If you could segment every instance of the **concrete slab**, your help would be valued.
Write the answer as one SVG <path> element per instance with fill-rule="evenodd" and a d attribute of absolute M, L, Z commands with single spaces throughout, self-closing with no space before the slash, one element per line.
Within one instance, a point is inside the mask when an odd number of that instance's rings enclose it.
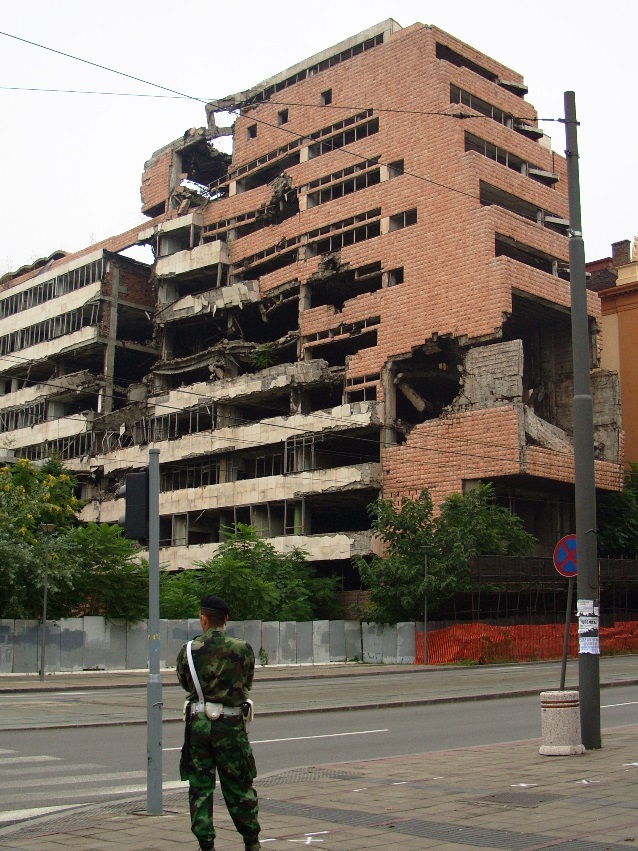
<path fill-rule="evenodd" d="M 83 650 L 83 670 L 106 670 L 106 627 L 104 618 L 96 616 L 85 616 L 83 619 L 84 635 Z"/>
<path fill-rule="evenodd" d="M 296 664 L 297 660 L 297 626 L 296 622 L 280 622 L 279 639 L 279 664 Z"/>
<path fill-rule="evenodd" d="M 297 622 L 297 662 L 303 664 L 309 664 L 313 662 L 313 626 L 312 621 Z"/>
<path fill-rule="evenodd" d="M 60 671 L 74 671 L 83 671 L 83 645 L 84 641 L 82 620 L 77 618 L 64 618 L 59 621 L 61 634 L 60 639 Z"/>
<path fill-rule="evenodd" d="M 330 660 L 330 641 L 329 620 L 317 620 L 313 622 L 313 660 L 315 664 L 328 663 Z"/>
<path fill-rule="evenodd" d="M 0 619 L 0 673 L 13 673 L 13 668 L 14 632 L 14 619 Z"/>
<path fill-rule="evenodd" d="M 335 662 L 344 662 L 346 659 L 346 647 L 345 624 L 343 620 L 329 621 L 329 649 L 330 661 Z"/>

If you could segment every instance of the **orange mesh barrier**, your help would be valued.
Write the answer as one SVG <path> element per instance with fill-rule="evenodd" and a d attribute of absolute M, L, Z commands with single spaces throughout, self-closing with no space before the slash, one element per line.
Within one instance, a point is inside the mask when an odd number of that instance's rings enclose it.
<path fill-rule="evenodd" d="M 482 623 L 455 624 L 442 629 L 428 631 L 427 646 L 428 664 L 448 664 L 458 662 L 485 663 L 503 661 L 527 661 L 561 659 L 563 651 L 564 624 L 494 626 Z M 638 652 L 638 621 L 617 623 L 614 627 L 600 628 L 601 653 L 605 655 L 632 652 Z M 570 625 L 568 651 L 569 657 L 576 657 L 578 650 L 577 624 Z M 417 632 L 415 664 L 423 664 L 423 632 Z"/>

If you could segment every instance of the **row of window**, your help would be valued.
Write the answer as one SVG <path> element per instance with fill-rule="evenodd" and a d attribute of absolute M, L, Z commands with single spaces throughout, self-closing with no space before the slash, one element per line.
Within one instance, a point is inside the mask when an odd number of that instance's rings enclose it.
<path fill-rule="evenodd" d="M 268 100 L 272 95 L 316 74 L 373 48 L 384 43 L 384 34 L 380 33 L 345 50 L 326 58 L 315 64 L 261 91 L 245 101 L 243 105 L 262 102 Z"/>
<path fill-rule="evenodd" d="M 84 327 L 96 325 L 99 320 L 99 303 L 93 303 L 60 315 L 0 337 L 0 355 L 5 355 L 70 334 Z"/>
<path fill-rule="evenodd" d="M 19 409 L 15 409 L 4 412 L 0 412 L 0 433 L 4 433 L 36 425 L 45 421 L 47 417 L 47 406 L 45 401 L 40 401 Z"/>
<path fill-rule="evenodd" d="M 227 177 L 221 178 L 209 185 L 209 189 L 251 172 L 293 152 L 306 142 L 306 138 L 319 139 L 355 124 L 365 121 L 372 115 L 373 110 L 366 110 L 326 126 L 314 132 L 307 137 L 299 137 L 286 144 L 264 154 L 256 159 L 229 171 Z"/>
<path fill-rule="evenodd" d="M 104 257 L 94 262 L 56 276 L 33 287 L 26 289 L 0 300 L 0 318 L 5 318 L 71 292 L 102 280 L 104 273 Z"/>
<path fill-rule="evenodd" d="M 93 432 L 80 434 L 72 437 L 48 441 L 21 448 L 16 450 L 16 456 L 34 461 L 45 460 L 52 457 L 56 457 L 62 460 L 70 460 L 76 458 L 95 456 L 97 452 L 97 441 L 96 436 Z"/>
<path fill-rule="evenodd" d="M 482 99 L 451 83 L 450 88 L 450 103 L 455 104 L 461 104 L 467 106 L 485 116 L 507 127 L 512 128 L 514 119 L 512 114 L 506 112 Z"/>

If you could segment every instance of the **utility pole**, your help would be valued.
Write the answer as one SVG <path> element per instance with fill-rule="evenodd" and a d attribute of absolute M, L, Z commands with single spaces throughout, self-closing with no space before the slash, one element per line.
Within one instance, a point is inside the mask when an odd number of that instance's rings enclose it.
<path fill-rule="evenodd" d="M 427 664 L 427 586 L 428 564 L 428 557 L 426 552 L 424 558 L 424 616 L 423 661 L 425 667 Z"/>
<path fill-rule="evenodd" d="M 45 680 L 46 657 L 47 610 L 48 590 L 49 547 L 49 542 L 50 536 L 55 530 L 55 525 L 43 523 L 39 527 L 41 532 L 45 537 L 45 567 L 43 597 L 43 609 L 41 629 L 41 659 L 39 677 L 40 682 Z"/>
<path fill-rule="evenodd" d="M 149 675 L 147 687 L 147 814 L 162 815 L 162 685 L 160 673 L 159 566 L 159 449 L 149 449 L 148 499 L 149 537 L 149 610 L 148 627 Z"/>
<path fill-rule="evenodd" d="M 577 611 L 579 622 L 579 688 L 582 743 L 587 750 L 601 748 L 599 652 L 599 587 L 597 549 L 593 425 L 593 410 L 590 375 L 590 342 L 587 299 L 585 257 L 581 218 L 576 108 L 574 91 L 564 92 L 570 234 L 569 247 L 574 394 L 573 407 L 576 531 L 577 545 Z"/>

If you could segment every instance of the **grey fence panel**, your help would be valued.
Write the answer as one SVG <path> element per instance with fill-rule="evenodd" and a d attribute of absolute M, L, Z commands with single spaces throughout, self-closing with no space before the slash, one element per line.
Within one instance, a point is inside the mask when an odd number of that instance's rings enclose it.
<path fill-rule="evenodd" d="M 346 657 L 347 661 L 362 661 L 362 644 L 361 625 L 359 621 L 346 621 L 344 624 L 346 650 Z"/>
<path fill-rule="evenodd" d="M 0 673 L 12 673 L 14 665 L 14 619 L 0 619 Z"/>
<path fill-rule="evenodd" d="M 243 638 L 252 648 L 258 661 L 259 652 L 262 646 L 262 622 L 259 620 L 248 620 L 243 622 Z"/>
<path fill-rule="evenodd" d="M 193 640 L 198 636 L 202 635 L 202 631 L 201 624 L 198 617 L 194 619 L 188 619 L 187 623 L 188 639 L 186 640 Z"/>
<path fill-rule="evenodd" d="M 279 664 L 297 664 L 297 626 L 296 622 L 280 622 L 279 637 Z"/>
<path fill-rule="evenodd" d="M 40 660 L 39 647 L 39 635 L 40 625 L 38 621 L 17 619 L 14 622 L 14 672 L 25 673 L 38 673 Z"/>
<path fill-rule="evenodd" d="M 414 663 L 416 653 L 415 634 L 415 624 L 412 622 L 403 622 L 397 624 L 397 641 L 396 662 L 399 664 L 410 664 Z"/>
<path fill-rule="evenodd" d="M 329 621 L 325 620 L 313 621 L 313 660 L 315 664 L 330 663 L 330 638 Z"/>
<path fill-rule="evenodd" d="M 128 655 L 128 625 L 126 621 L 107 621 L 105 625 L 106 637 L 106 664 L 108 670 L 122 670 L 127 667 Z"/>
<path fill-rule="evenodd" d="M 272 622 L 262 622 L 261 629 L 261 649 L 265 655 L 268 664 L 279 664 L 279 634 L 280 626 L 279 622 L 270 621 Z"/>
<path fill-rule="evenodd" d="M 346 648 L 345 623 L 343 620 L 329 621 L 329 653 L 330 661 L 335 662 L 344 662 L 346 659 Z"/>
<path fill-rule="evenodd" d="M 244 635 L 244 626 L 243 622 L 239 621 L 228 621 L 226 625 L 226 632 L 228 636 L 240 640 L 245 640 Z"/>
<path fill-rule="evenodd" d="M 386 664 L 395 664 L 397 657 L 397 626 L 385 624 L 384 627 L 382 645 L 382 661 Z"/>
<path fill-rule="evenodd" d="M 167 640 L 166 647 L 161 651 L 165 659 L 165 667 L 175 667 L 178 655 L 181 649 L 188 640 L 188 622 L 184 620 L 171 619 L 166 621 L 167 629 Z"/>
<path fill-rule="evenodd" d="M 126 633 L 126 668 L 130 670 L 136 670 L 148 668 L 148 635 L 146 622 L 140 622 L 138 623 L 128 623 Z"/>
<path fill-rule="evenodd" d="M 384 624 L 378 624 L 362 623 L 363 647 L 363 661 L 368 662 L 381 663 L 383 660 L 383 644 Z"/>
<path fill-rule="evenodd" d="M 59 622 L 47 619 L 46 629 L 45 633 L 46 649 L 45 661 L 46 671 L 51 672 L 55 672 L 60 670 L 61 658 L 61 632 Z"/>
<path fill-rule="evenodd" d="M 86 616 L 83 618 L 84 628 L 83 661 L 83 670 L 106 670 L 106 628 L 105 619 L 100 616 Z"/>
<path fill-rule="evenodd" d="M 59 670 L 66 672 L 75 672 L 83 670 L 83 656 L 84 632 L 83 619 L 79 618 L 64 618 L 59 621 L 60 631 L 60 665 Z"/>
<path fill-rule="evenodd" d="M 160 643 L 159 647 L 160 657 L 160 668 L 166 668 L 168 660 L 167 656 L 168 644 L 168 621 L 165 619 L 160 619 L 159 628 L 160 626 Z M 172 660 L 172 664 L 174 664 L 176 660 Z"/>
<path fill-rule="evenodd" d="M 306 622 L 297 622 L 297 662 L 303 664 L 311 664 L 313 661 L 313 623 L 310 621 Z"/>

